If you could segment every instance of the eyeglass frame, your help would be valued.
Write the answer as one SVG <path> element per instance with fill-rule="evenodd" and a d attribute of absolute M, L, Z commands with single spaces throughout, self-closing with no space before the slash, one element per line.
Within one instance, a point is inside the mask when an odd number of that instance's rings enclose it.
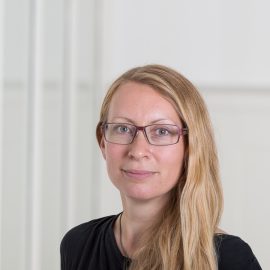
<path fill-rule="evenodd" d="M 187 127 L 180 128 L 178 125 L 172 124 L 152 124 L 144 126 L 138 126 L 133 124 L 127 123 L 120 123 L 104 122 L 100 122 L 100 126 L 104 137 L 107 142 L 120 145 L 127 145 L 132 144 L 135 138 L 138 134 L 138 131 L 142 131 L 146 140 L 150 145 L 159 146 L 165 146 L 177 144 L 179 141 L 181 136 L 187 135 L 189 132 L 187 131 L 189 131 Z M 177 127 L 178 131 L 178 138 L 176 142 L 175 143 L 165 144 L 160 144 L 162 145 L 156 144 L 150 143 L 150 142 L 145 129 L 150 126 L 154 126 L 157 125 L 164 125 L 173 126 Z M 108 124 L 117 124 L 121 125 L 121 124 L 125 125 L 129 125 L 135 127 L 136 129 L 134 133 L 133 137 L 130 143 L 117 143 L 107 140 L 105 133 L 105 126 Z"/>

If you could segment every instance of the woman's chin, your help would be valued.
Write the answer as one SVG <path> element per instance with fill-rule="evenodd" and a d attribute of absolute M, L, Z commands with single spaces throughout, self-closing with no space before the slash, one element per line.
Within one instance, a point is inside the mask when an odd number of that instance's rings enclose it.
<path fill-rule="evenodd" d="M 134 190 L 120 191 L 122 196 L 123 196 L 127 199 L 132 200 L 139 202 L 148 202 L 152 200 L 162 200 L 163 198 L 166 199 L 168 198 L 168 192 L 164 193 L 154 193 L 153 190 L 144 190 L 140 189 L 138 190 Z"/>

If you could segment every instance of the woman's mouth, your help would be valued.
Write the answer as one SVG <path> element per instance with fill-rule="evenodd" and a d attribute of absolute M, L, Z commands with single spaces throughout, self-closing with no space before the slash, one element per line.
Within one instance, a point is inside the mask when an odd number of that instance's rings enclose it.
<path fill-rule="evenodd" d="M 145 179 L 152 176 L 158 172 L 146 170 L 139 170 L 135 169 L 137 170 L 131 169 L 122 169 L 122 171 L 125 175 L 126 176 L 130 178 L 137 179 Z"/>

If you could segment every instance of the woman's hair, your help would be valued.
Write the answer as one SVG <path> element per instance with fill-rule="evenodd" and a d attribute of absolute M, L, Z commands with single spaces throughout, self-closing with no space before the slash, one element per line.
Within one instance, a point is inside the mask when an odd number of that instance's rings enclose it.
<path fill-rule="evenodd" d="M 172 104 L 177 112 L 184 126 L 188 128 L 188 135 L 184 137 L 185 149 L 184 165 L 178 183 L 171 193 L 171 197 L 160 216 L 159 220 L 148 233 L 146 239 L 152 241 L 146 241 L 133 257 L 130 269 L 143 270 L 149 269 L 180 270 L 217 270 L 217 258 L 215 250 L 214 235 L 220 220 L 223 204 L 222 190 L 219 177 L 218 160 L 212 129 L 209 117 L 204 101 L 192 83 L 173 69 L 159 65 L 148 65 L 131 69 L 118 78 L 109 89 L 101 107 L 100 120 L 96 130 L 97 139 L 100 144 L 102 137 L 101 124 L 107 120 L 110 103 L 114 94 L 120 86 L 127 82 L 134 82 L 148 85 L 158 92 Z"/>

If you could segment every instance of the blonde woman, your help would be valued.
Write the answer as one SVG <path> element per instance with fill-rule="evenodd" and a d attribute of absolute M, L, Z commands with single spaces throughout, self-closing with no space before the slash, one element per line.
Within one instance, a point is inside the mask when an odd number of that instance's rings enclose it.
<path fill-rule="evenodd" d="M 261 269 L 250 247 L 240 238 L 221 232 L 218 228 L 222 210 L 223 200 L 218 168 L 218 160 L 210 120 L 203 100 L 191 82 L 177 72 L 167 67 L 158 65 L 150 65 L 131 69 L 118 78 L 112 85 L 107 94 L 102 105 L 100 119 L 96 129 L 97 140 L 106 163 L 109 177 L 120 193 L 123 206 L 123 212 L 91 221 L 75 227 L 66 234 L 61 243 L 61 270 L 119 270 L 123 269 L 138 270 L 247 270 Z"/>

